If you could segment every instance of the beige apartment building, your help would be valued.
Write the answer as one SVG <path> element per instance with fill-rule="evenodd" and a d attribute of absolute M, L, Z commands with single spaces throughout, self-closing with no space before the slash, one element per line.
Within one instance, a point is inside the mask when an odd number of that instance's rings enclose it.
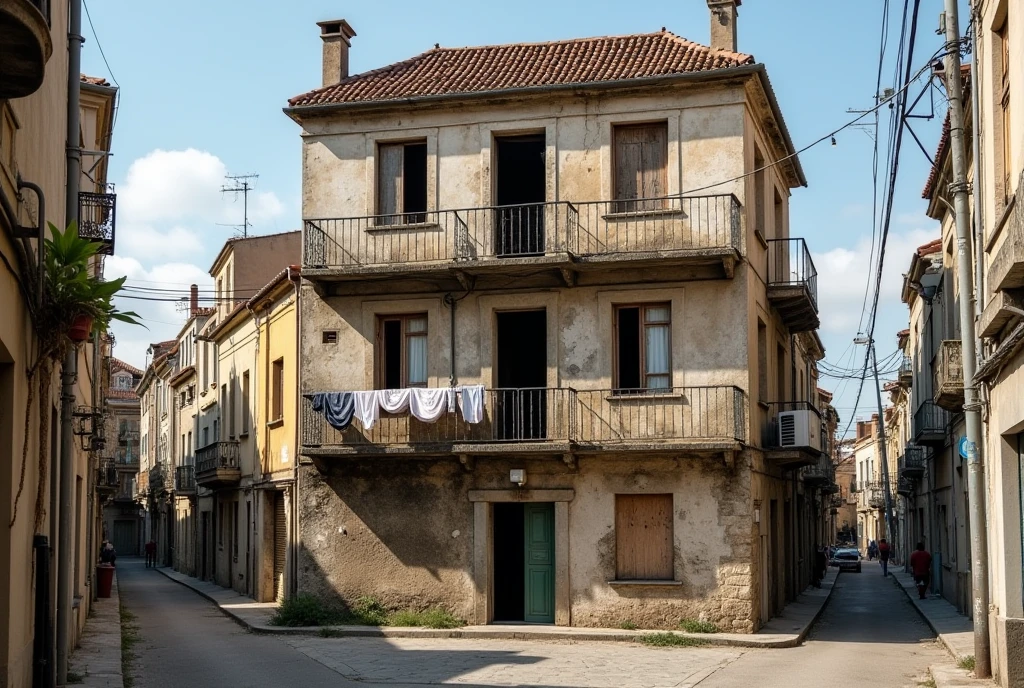
<path fill-rule="evenodd" d="M 830 478 L 815 364 L 821 357 L 814 266 L 804 242 L 789 235 L 789 190 L 806 184 L 763 64 L 736 49 L 737 1 L 712 1 L 712 48 L 667 32 L 472 48 L 434 48 L 408 60 L 354 76 L 347 71 L 353 29 L 343 20 L 320 22 L 324 86 L 292 99 L 285 112 L 302 127 L 304 232 L 300 305 L 301 416 L 298 591 L 351 602 L 369 595 L 396 609 L 441 605 L 470 622 L 521 621 L 583 626 L 674 627 L 682 617 L 705 618 L 728 630 L 753 632 L 809 583 L 811 551 L 825 529 Z"/>
<path fill-rule="evenodd" d="M 68 4 L 13 0 L 0 5 L 0 133 L 0 304 L 4 317 L 0 319 L 0 455 L 6 457 L 0 476 L 7 526 L 0 531 L 0 686 L 28 686 L 64 662 L 54 656 L 54 642 L 48 642 L 42 655 L 33 651 L 36 634 L 49 638 L 58 621 L 57 609 L 66 610 L 68 649 L 76 645 L 93 600 L 92 572 L 102 531 L 102 515 L 97 484 L 103 425 L 97 411 L 103 402 L 97 352 L 91 341 L 78 345 L 73 424 L 78 433 L 73 435 L 69 551 L 57 551 L 60 538 L 56 481 L 61 452 L 60 359 L 40 358 L 37 316 L 39 258 L 48 222 L 65 227 L 66 157 L 68 86 Z M 113 249 L 114 195 L 107 193 L 104 154 L 111 149 L 111 110 L 116 90 L 100 79 L 81 76 L 79 144 L 84 148 L 79 206 L 84 231 Z M 56 582 L 62 569 L 70 572 L 70 599 L 59 599 Z M 49 563 L 50 578 L 38 587 L 34 577 L 41 563 Z M 44 537 L 49 550 L 33 548 L 36 537 Z M 92 268 L 102 270 L 102 258 Z"/>
<path fill-rule="evenodd" d="M 119 557 L 142 555 L 145 532 L 141 506 L 136 501 L 140 453 L 140 402 L 135 390 L 143 375 L 142 371 L 109 355 L 109 344 L 104 368 L 107 378 L 104 395 L 105 405 L 103 416 L 105 445 L 101 457 L 97 484 L 103 494 L 103 538 L 112 542 Z"/>

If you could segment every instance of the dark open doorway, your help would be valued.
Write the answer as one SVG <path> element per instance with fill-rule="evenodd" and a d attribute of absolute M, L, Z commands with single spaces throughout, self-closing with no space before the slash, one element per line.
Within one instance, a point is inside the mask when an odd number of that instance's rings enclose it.
<path fill-rule="evenodd" d="M 498 257 L 543 254 L 545 249 L 544 232 L 544 203 L 546 197 L 545 140 L 543 133 L 531 135 L 496 138 L 496 200 L 498 205 L 495 244 L 495 252 Z"/>
<path fill-rule="evenodd" d="M 546 311 L 542 309 L 530 311 L 497 312 L 497 405 L 498 439 L 546 439 L 547 369 L 546 348 L 547 344 Z"/>
<path fill-rule="evenodd" d="M 513 503 L 495 503 L 493 527 L 494 595 L 494 621 L 514 621 L 536 623 L 554 623 L 554 505 L 550 503 Z"/>

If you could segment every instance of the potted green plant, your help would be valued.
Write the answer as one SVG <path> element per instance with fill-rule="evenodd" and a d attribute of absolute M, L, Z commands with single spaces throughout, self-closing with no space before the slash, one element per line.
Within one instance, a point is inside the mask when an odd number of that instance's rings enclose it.
<path fill-rule="evenodd" d="M 54 356 L 60 355 L 68 342 L 84 342 L 92 332 L 104 332 L 113 320 L 140 325 L 136 312 L 121 312 L 113 304 L 113 298 L 124 284 L 126 276 L 109 281 L 91 273 L 91 264 L 101 245 L 78 236 L 77 225 L 73 221 L 63 233 L 50 223 L 51 237 L 45 240 L 44 273 L 44 301 L 38 324 L 40 334 L 45 343 L 45 350 Z"/>

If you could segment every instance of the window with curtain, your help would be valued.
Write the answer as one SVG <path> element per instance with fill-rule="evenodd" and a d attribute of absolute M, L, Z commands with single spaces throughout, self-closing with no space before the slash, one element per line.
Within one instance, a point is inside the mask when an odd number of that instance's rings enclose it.
<path fill-rule="evenodd" d="M 382 316 L 378 323 L 377 345 L 378 361 L 378 387 L 384 389 L 397 389 L 411 387 L 425 387 L 427 383 L 427 314 L 415 314 L 400 316 Z"/>
<path fill-rule="evenodd" d="M 671 310 L 670 303 L 616 306 L 616 371 L 615 387 L 618 392 L 649 390 L 665 390 L 671 388 Z"/>

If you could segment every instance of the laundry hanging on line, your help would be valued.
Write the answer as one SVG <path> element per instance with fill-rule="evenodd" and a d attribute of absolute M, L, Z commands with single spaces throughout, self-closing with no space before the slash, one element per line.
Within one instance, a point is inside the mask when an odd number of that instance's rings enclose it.
<path fill-rule="evenodd" d="M 456 387 L 434 388 L 412 388 L 342 392 L 330 392 L 305 395 L 313 400 L 313 409 L 324 415 L 330 425 L 339 430 L 345 430 L 351 423 L 353 418 L 358 419 L 365 430 L 370 430 L 379 418 L 380 410 L 392 414 L 408 413 L 424 423 L 434 423 L 446 414 L 454 412 L 458 405 L 466 422 L 474 424 L 482 421 L 484 414 L 484 385 L 469 385 Z"/>

